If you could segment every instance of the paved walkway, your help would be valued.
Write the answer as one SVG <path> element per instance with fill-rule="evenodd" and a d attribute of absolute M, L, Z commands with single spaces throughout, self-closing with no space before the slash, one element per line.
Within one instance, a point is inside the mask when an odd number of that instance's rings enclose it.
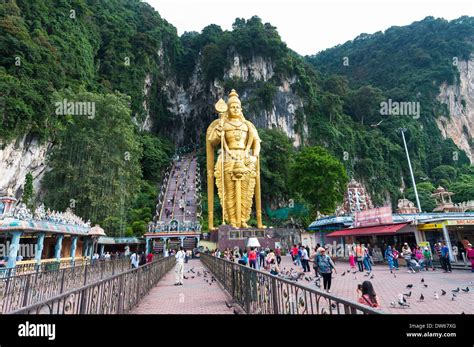
<path fill-rule="evenodd" d="M 163 279 L 144 297 L 140 303 L 130 314 L 234 314 L 234 308 L 228 308 L 226 303 L 231 301 L 230 297 L 224 291 L 217 282 L 212 281 L 210 272 L 204 266 L 199 259 L 195 259 L 188 262 L 185 266 L 184 277 L 184 286 L 174 286 L 175 280 L 175 274 L 174 269 L 167 273 Z"/>
<path fill-rule="evenodd" d="M 333 275 L 331 290 L 331 294 L 351 300 L 357 301 L 358 297 L 356 290 L 358 285 L 367 279 L 371 281 L 381 302 L 382 310 L 387 313 L 402 314 L 459 314 L 463 313 L 474 314 L 474 273 L 464 270 L 455 270 L 451 273 L 444 273 L 440 270 L 416 273 L 407 273 L 406 267 L 401 267 L 394 275 L 389 272 L 387 265 L 377 265 L 373 267 L 373 279 L 365 278 L 366 272 L 358 272 L 355 276 L 352 272 L 346 273 L 350 268 L 348 262 L 336 262 L 337 275 Z M 410 304 L 409 308 L 399 308 L 397 303 L 399 293 L 409 293 L 411 290 L 411 297 L 406 300 Z M 282 269 L 296 268 L 291 261 L 291 257 L 283 256 L 281 265 Z M 464 288 L 469 287 L 470 291 L 466 293 L 460 290 L 453 302 L 451 290 L 458 288 Z M 297 283 L 313 288 L 318 289 L 313 281 L 302 280 Z M 314 271 L 310 262 L 311 271 L 311 278 L 314 279 Z M 441 296 L 441 289 L 447 291 L 446 295 Z M 440 299 L 435 299 L 434 291 L 438 293 Z M 410 284 L 414 284 L 412 289 L 406 288 Z M 419 301 L 422 293 L 425 301 Z M 396 307 L 391 306 L 391 302 L 396 302 Z M 424 279 L 423 284 L 420 279 Z M 322 279 L 320 283 L 322 288 Z"/>

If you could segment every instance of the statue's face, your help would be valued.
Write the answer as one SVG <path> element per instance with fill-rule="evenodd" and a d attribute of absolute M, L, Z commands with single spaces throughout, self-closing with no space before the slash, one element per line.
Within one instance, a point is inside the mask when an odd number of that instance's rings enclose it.
<path fill-rule="evenodd" d="M 235 102 L 231 104 L 229 108 L 229 115 L 232 117 L 237 117 L 241 115 L 241 107 L 237 102 L 236 104 Z"/>

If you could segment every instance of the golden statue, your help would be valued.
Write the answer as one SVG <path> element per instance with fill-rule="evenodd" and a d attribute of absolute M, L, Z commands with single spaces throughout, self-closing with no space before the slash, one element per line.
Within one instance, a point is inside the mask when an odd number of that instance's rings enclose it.
<path fill-rule="evenodd" d="M 259 160 L 260 146 L 260 140 L 257 130 L 253 124 L 245 119 L 241 107 L 241 103 L 235 90 L 231 90 L 226 104 L 221 98 L 215 105 L 216 110 L 219 115 L 219 119 L 214 120 L 207 129 L 206 138 L 207 171 L 208 185 L 208 198 L 209 230 L 213 229 L 214 185 L 214 176 L 224 216 L 223 225 L 226 221 L 235 228 L 247 228 L 250 217 L 253 197 L 255 192 L 255 199 L 257 222 L 257 227 L 262 229 L 260 182 L 260 164 Z M 216 163 L 214 164 L 215 149 L 220 146 L 220 150 Z"/>

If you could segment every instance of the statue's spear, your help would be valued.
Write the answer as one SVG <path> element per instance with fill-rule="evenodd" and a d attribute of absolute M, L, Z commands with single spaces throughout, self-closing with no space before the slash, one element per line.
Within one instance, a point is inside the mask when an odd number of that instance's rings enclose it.
<path fill-rule="evenodd" d="M 227 105 L 222 98 L 215 104 L 215 111 L 219 114 L 220 120 L 220 127 L 222 128 L 221 135 L 221 184 L 222 198 L 221 202 L 222 208 L 222 225 L 226 224 L 225 223 L 225 195 L 224 172 L 224 163 L 225 159 L 224 146 L 225 136 L 224 127 L 225 115 L 227 111 Z"/>

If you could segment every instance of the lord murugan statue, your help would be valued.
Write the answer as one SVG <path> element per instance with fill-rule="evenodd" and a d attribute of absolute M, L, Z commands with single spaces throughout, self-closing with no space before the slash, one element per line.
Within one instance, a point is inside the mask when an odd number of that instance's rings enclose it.
<path fill-rule="evenodd" d="M 236 228 L 247 228 L 251 213 L 254 194 L 256 210 L 257 227 L 262 228 L 259 155 L 260 151 L 260 139 L 256 127 L 249 121 L 244 118 L 239 97 L 235 90 L 231 90 L 226 104 L 221 98 L 215 105 L 216 111 L 219 115 L 219 119 L 214 120 L 207 129 L 206 139 L 208 202 L 209 230 L 213 229 L 214 199 L 214 178 L 222 208 L 223 218 L 223 224 L 227 223 Z M 219 148 L 217 162 L 214 161 L 215 150 Z"/>

